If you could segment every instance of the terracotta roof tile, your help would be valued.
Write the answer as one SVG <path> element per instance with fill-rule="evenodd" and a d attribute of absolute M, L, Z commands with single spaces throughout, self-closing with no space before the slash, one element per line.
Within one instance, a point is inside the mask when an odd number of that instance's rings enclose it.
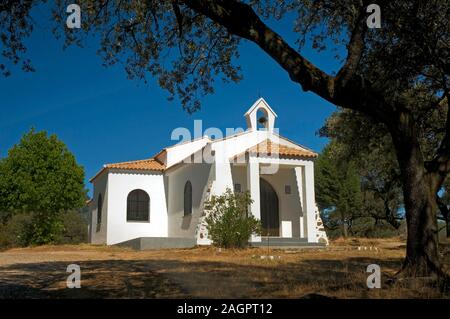
<path fill-rule="evenodd" d="M 281 156 L 300 157 L 306 157 L 313 158 L 317 157 L 317 153 L 311 151 L 306 149 L 300 149 L 287 146 L 275 143 L 268 139 L 248 149 L 247 151 L 252 154 L 262 155 L 269 156 L 277 155 Z"/>
<path fill-rule="evenodd" d="M 158 161 L 152 158 L 150 159 L 133 161 L 117 163 L 107 164 L 106 163 L 105 168 L 123 169 L 130 170 L 147 170 L 164 171 L 166 166 L 162 164 Z"/>
<path fill-rule="evenodd" d="M 268 139 L 248 149 L 246 152 L 254 154 L 269 156 L 275 155 L 282 156 L 298 157 L 303 158 L 307 157 L 312 158 L 317 157 L 317 153 L 306 149 L 295 148 L 275 143 Z M 112 163 L 104 165 L 103 169 L 101 170 L 90 180 L 91 182 L 105 170 L 110 169 L 137 170 L 163 171 L 167 168 L 161 162 L 154 158 L 141 160 L 117 163 Z"/>
<path fill-rule="evenodd" d="M 108 169 L 114 169 L 135 170 L 139 170 L 160 171 L 164 171 L 166 166 L 162 164 L 157 160 L 152 158 L 150 159 L 133 161 L 117 163 L 106 164 L 95 176 L 90 179 L 90 182 L 92 182 L 101 174 Z"/>

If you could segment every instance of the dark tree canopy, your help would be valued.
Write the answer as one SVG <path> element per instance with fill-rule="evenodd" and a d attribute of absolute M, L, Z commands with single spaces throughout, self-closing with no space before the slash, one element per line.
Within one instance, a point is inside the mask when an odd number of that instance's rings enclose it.
<path fill-rule="evenodd" d="M 157 77 L 161 86 L 179 98 L 189 111 L 195 111 L 200 105 L 200 96 L 212 93 L 214 81 L 218 76 L 227 81 L 237 81 L 241 78 L 239 66 L 234 61 L 238 56 L 239 43 L 242 38 L 250 40 L 259 46 L 280 64 L 295 82 L 299 82 L 304 90 L 316 93 L 334 104 L 363 111 L 379 120 L 384 120 L 393 113 L 389 106 L 398 108 L 407 107 L 401 97 L 420 83 L 428 89 L 431 97 L 438 93 L 442 94 L 449 70 L 450 56 L 448 45 L 449 27 L 448 19 L 450 6 L 446 0 L 420 1 L 377 1 L 382 9 L 382 29 L 367 30 L 366 20 L 368 16 L 366 8 L 373 1 L 331 0 L 306 1 L 302 0 L 281 1 L 191 0 L 134 1 L 84 0 L 76 2 L 81 6 L 83 30 L 65 28 L 66 8 L 72 1 L 57 0 L 55 5 L 47 6 L 54 11 L 56 35 L 64 34 L 67 44 L 83 44 L 88 33 L 99 35 L 101 39 L 99 53 L 104 59 L 106 66 L 122 61 L 130 78 Z M 47 1 L 41 0 L 7 1 L 0 6 L 0 28 L 5 58 L 15 63 L 21 62 L 29 66 L 23 41 L 32 30 L 31 8 Z M 347 58 L 342 57 L 342 67 L 335 76 L 327 74 L 316 67 L 301 55 L 301 50 L 305 43 L 310 43 L 318 50 L 334 49 L 338 46 L 348 47 Z M 264 23 L 268 20 L 293 19 L 292 31 L 297 35 L 296 43 L 289 44 Z M 360 94 L 345 98 L 347 88 L 351 90 L 359 88 Z M 380 107 L 371 107 L 375 102 L 388 104 L 379 111 Z M 367 102 L 369 96 L 373 102 Z"/>
<path fill-rule="evenodd" d="M 365 211 L 375 218 L 385 219 L 396 228 L 399 226 L 398 221 L 401 216 L 397 213 L 403 203 L 401 188 L 402 186 L 400 169 L 395 156 L 395 149 L 390 135 L 385 126 L 381 124 L 375 125 L 364 115 L 350 110 L 340 110 L 330 116 L 320 131 L 320 135 L 330 138 L 332 142 L 334 159 L 339 162 L 345 162 L 354 161 L 362 180 L 363 193 L 372 192 L 375 197 L 370 197 L 371 207 L 366 207 Z M 426 157 L 430 158 L 439 145 L 437 141 L 441 139 L 445 124 L 445 114 L 446 110 L 443 104 L 447 102 L 444 98 L 439 107 L 428 110 L 426 116 L 420 117 L 421 122 L 420 131 L 420 143 Z M 447 177 L 441 188 L 437 190 L 436 197 L 438 201 L 439 211 L 438 218 L 444 221 L 448 224 L 450 220 L 449 213 L 450 198 L 448 194 L 449 181 Z M 410 100 L 417 103 L 416 109 L 420 112 L 422 99 L 420 93 Z M 376 204 L 377 199 L 381 201 L 382 206 Z"/>
<path fill-rule="evenodd" d="M 321 153 L 315 163 L 315 180 L 316 202 L 324 218 L 325 226 L 330 229 L 341 228 L 341 235 L 345 237 L 349 236 L 349 228 L 354 220 L 362 216 L 362 194 L 360 184 L 360 177 L 352 161 L 337 161 L 333 154 L 335 144 L 331 143 Z"/>
<path fill-rule="evenodd" d="M 177 96 L 188 113 L 199 109 L 201 96 L 213 93 L 215 80 L 220 77 L 224 82 L 231 81 L 237 82 L 241 79 L 240 68 L 232 60 L 238 56 L 239 38 L 230 34 L 225 28 L 202 15 L 188 8 L 181 2 L 168 0 L 158 1 L 108 1 L 84 0 L 79 2 L 83 16 L 83 29 L 88 32 L 65 29 L 66 45 L 83 43 L 88 34 L 98 34 L 101 38 L 98 54 L 104 59 L 104 65 L 112 65 L 119 62 L 124 63 L 128 78 L 145 80 L 150 76 L 158 79 L 159 85 L 170 93 L 170 99 Z M 58 1 L 58 6 L 55 12 L 56 21 L 60 25 L 65 23 L 67 15 L 64 10 L 70 1 Z M 55 28 L 57 33 L 65 30 Z"/>
<path fill-rule="evenodd" d="M 399 228 L 402 217 L 399 211 L 403 205 L 403 201 L 401 185 L 401 176 L 391 139 L 385 128 L 381 125 L 373 125 L 366 116 L 347 110 L 340 110 L 329 117 L 324 126 L 320 131 L 321 135 L 330 138 L 333 160 L 339 163 L 353 163 L 360 179 L 361 187 L 363 194 L 363 215 L 374 219 L 376 224 L 379 220 L 384 220 L 395 228 Z"/>
<path fill-rule="evenodd" d="M 0 71 L 4 76 L 8 76 L 12 73 L 7 64 L 20 65 L 23 70 L 28 71 L 32 71 L 34 70 L 29 59 L 25 55 L 27 51 L 24 41 L 30 35 L 33 30 L 33 22 L 30 15 L 30 11 L 34 5 L 44 1 L 14 0 L 2 0 L 0 4 L 0 40 L 2 45 L 1 48 Z"/>

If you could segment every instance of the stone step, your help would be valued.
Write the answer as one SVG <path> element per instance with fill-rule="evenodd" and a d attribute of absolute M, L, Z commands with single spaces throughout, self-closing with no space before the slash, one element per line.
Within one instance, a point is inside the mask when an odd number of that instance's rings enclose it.
<path fill-rule="evenodd" d="M 275 248 L 285 248 L 287 247 L 292 248 L 315 247 L 325 247 L 325 244 L 321 243 L 309 243 L 306 238 L 288 238 L 274 237 L 266 238 L 268 237 L 263 237 L 260 242 L 255 242 L 251 243 L 252 246 L 257 247 L 267 247 L 267 246 Z"/>
<path fill-rule="evenodd" d="M 281 243 L 281 242 L 288 243 L 303 243 L 307 242 L 307 238 L 296 238 L 278 237 L 267 237 L 263 236 L 262 238 L 261 236 L 262 241 L 267 241 Z"/>

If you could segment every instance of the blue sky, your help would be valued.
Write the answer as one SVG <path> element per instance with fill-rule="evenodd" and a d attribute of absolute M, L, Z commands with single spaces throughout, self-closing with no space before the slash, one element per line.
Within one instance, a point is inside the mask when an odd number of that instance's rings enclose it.
<path fill-rule="evenodd" d="M 26 73 L 14 68 L 12 76 L 5 78 L 0 76 L 0 157 L 6 156 L 9 148 L 19 141 L 20 137 L 32 127 L 54 133 L 67 144 L 85 170 L 87 187 L 91 188 L 87 181 L 106 163 L 149 158 L 162 148 L 176 143 L 170 139 L 173 128 L 185 127 L 193 131 L 193 120 L 203 119 L 203 127 L 218 127 L 224 131 L 228 127 L 246 127 L 243 115 L 259 96 L 263 96 L 279 116 L 276 123 L 282 135 L 319 152 L 327 141 L 316 134 L 326 118 L 334 111 L 335 107 L 311 93 L 304 93 L 298 84 L 293 83 L 281 68 L 252 43 L 245 42 L 241 45 L 239 62 L 243 69 L 244 79 L 239 83 L 224 84 L 220 81 L 216 81 L 216 93 L 203 99 L 201 110 L 191 115 L 183 111 L 179 101 L 167 101 L 168 94 L 153 81 L 148 84 L 138 81 L 128 80 L 121 65 L 105 68 L 101 66 L 101 59 L 96 54 L 97 42 L 88 43 L 85 48 L 71 47 L 63 51 L 61 41 L 55 39 L 51 33 L 51 23 L 42 18 L 46 13 L 38 12 L 36 17 L 37 25 L 33 34 L 26 42 L 28 46 L 28 55 L 37 71 L 33 73 Z M 306 48 L 301 52 L 314 63 L 329 73 L 340 66 L 331 53 L 320 53 Z M 292 40 L 290 21 L 270 25 L 277 31 Z"/>

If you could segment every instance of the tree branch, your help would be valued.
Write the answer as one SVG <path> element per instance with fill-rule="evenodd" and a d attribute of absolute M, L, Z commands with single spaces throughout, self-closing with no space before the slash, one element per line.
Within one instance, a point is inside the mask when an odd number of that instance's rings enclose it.
<path fill-rule="evenodd" d="M 175 14 L 177 20 L 179 35 L 180 40 L 182 38 L 183 30 L 183 16 L 182 14 L 177 0 L 173 1 L 172 2 L 172 8 Z"/>
<path fill-rule="evenodd" d="M 305 91 L 313 90 L 315 92 L 320 92 L 320 96 L 326 99 L 332 99 L 331 91 L 333 78 L 313 65 L 313 64 L 300 55 L 291 47 L 276 33 L 267 27 L 260 19 L 249 5 L 233 0 L 185 0 L 184 3 L 190 8 L 203 14 L 219 24 L 224 26 L 230 33 L 249 40 L 257 44 L 267 53 L 279 63 L 288 73 L 293 81 L 300 83 Z"/>
<path fill-rule="evenodd" d="M 349 43 L 347 46 L 347 57 L 345 63 L 339 71 L 336 76 L 336 80 L 340 85 L 345 86 L 348 80 L 355 75 L 365 47 L 365 41 L 364 43 L 365 35 L 367 30 L 366 15 L 366 7 L 362 2 L 359 8 L 359 13 L 352 31 Z"/>
<path fill-rule="evenodd" d="M 394 108 L 387 103 L 381 93 L 374 90 L 367 81 L 353 74 L 359 62 L 359 57 L 364 47 L 362 43 L 364 31 L 362 24 L 357 24 L 354 35 L 352 35 L 353 43 L 349 47 L 350 51 L 347 66 L 342 70 L 340 80 L 345 78 L 345 82 L 335 80 L 336 78 L 324 72 L 297 52 L 278 34 L 271 29 L 263 22 L 249 5 L 236 0 L 182 0 L 184 4 L 191 9 L 208 17 L 215 22 L 223 26 L 232 34 L 250 40 L 256 44 L 279 64 L 289 75 L 292 81 L 299 83 L 304 91 L 311 91 L 333 104 L 365 113 L 378 121 L 388 123 L 392 118 Z"/>
<path fill-rule="evenodd" d="M 444 78 L 444 93 L 445 99 L 441 100 L 440 104 L 441 103 L 447 102 L 447 115 L 445 129 L 445 135 L 441 142 L 440 146 L 436 153 L 436 155 L 430 162 L 426 163 L 426 167 L 428 171 L 435 174 L 439 179 L 442 183 L 447 173 L 450 173 L 450 90 L 446 87 Z"/>

